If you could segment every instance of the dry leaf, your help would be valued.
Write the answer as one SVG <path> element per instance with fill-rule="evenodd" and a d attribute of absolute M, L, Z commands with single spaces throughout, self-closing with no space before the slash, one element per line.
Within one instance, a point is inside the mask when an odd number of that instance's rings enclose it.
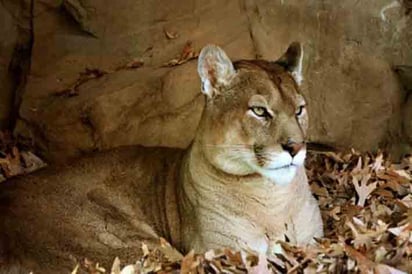
<path fill-rule="evenodd" d="M 361 253 L 355 249 L 348 245 L 345 245 L 345 250 L 350 257 L 354 259 L 357 263 L 362 274 L 363 273 L 371 273 L 375 266 L 375 263 L 370 260 Z"/>
<path fill-rule="evenodd" d="M 121 270 L 120 274 L 137 274 L 140 273 L 136 271 L 136 267 L 133 265 L 129 265 L 125 267 Z"/>
<path fill-rule="evenodd" d="M 116 257 L 113 263 L 111 270 L 111 274 L 120 274 L 121 272 L 120 263 L 120 259 L 117 257 Z"/>
<path fill-rule="evenodd" d="M 371 166 L 372 170 L 376 172 L 379 171 L 383 170 L 385 168 L 382 166 L 383 162 L 383 155 L 381 152 L 375 159 L 374 163 Z"/>
<path fill-rule="evenodd" d="M 363 207 L 364 207 L 366 200 L 372 192 L 376 189 L 377 183 L 377 182 L 372 183 L 368 185 L 367 183 L 370 178 L 370 174 L 369 174 L 362 176 L 362 178 L 360 184 L 356 176 L 355 175 L 352 179 L 353 184 L 358 195 L 358 200 L 357 205 Z"/>
<path fill-rule="evenodd" d="M 171 31 L 167 31 L 169 30 L 164 29 L 164 31 L 166 38 L 170 40 L 178 38 L 180 36 L 176 33 L 178 32 Z"/>
<path fill-rule="evenodd" d="M 71 273 L 72 274 L 77 274 L 78 270 L 80 266 L 81 265 L 77 264 L 74 269 Z"/>
<path fill-rule="evenodd" d="M 374 274 L 407 274 L 407 273 L 394 268 L 384 264 L 378 264 L 374 269 Z"/>
<path fill-rule="evenodd" d="M 263 253 L 259 253 L 257 265 L 248 267 L 248 269 L 247 267 L 248 273 L 255 274 L 269 274 L 271 273 L 268 267 L 268 262 L 265 254 Z"/>
<path fill-rule="evenodd" d="M 406 240 L 412 243 L 412 224 L 410 223 L 409 223 L 402 226 L 398 227 L 389 228 L 388 231 L 397 236 L 403 240 Z"/>
<path fill-rule="evenodd" d="M 141 249 L 143 253 L 143 257 L 147 257 L 150 253 L 148 246 L 143 242 L 142 241 L 141 248 Z"/>
<path fill-rule="evenodd" d="M 171 263 L 177 262 L 181 261 L 184 257 L 181 253 L 171 246 L 164 238 L 160 238 L 160 245 L 159 249 L 167 258 Z"/>
<path fill-rule="evenodd" d="M 184 47 L 181 52 L 179 57 L 175 58 L 172 59 L 163 65 L 164 66 L 168 67 L 180 65 L 185 63 L 193 59 L 198 57 L 199 54 L 200 53 L 195 51 L 192 45 L 192 43 L 191 41 L 187 41 Z"/>
<path fill-rule="evenodd" d="M 214 250 L 211 250 L 207 251 L 204 255 L 205 259 L 209 261 L 212 261 L 216 256 L 215 252 Z"/>
<path fill-rule="evenodd" d="M 29 151 L 22 151 L 21 153 L 21 157 L 24 163 L 24 173 L 30 173 L 37 170 L 47 166 L 47 164 L 33 153 Z"/>
<path fill-rule="evenodd" d="M 134 59 L 130 62 L 125 65 L 124 68 L 129 69 L 134 69 L 142 67 L 144 65 L 144 61 L 140 58 L 136 58 Z"/>
<path fill-rule="evenodd" d="M 192 250 L 182 259 L 181 264 L 181 274 L 187 274 L 191 273 L 193 268 L 194 268 L 197 266 L 196 261 L 194 255 L 195 255 L 194 250 Z"/>

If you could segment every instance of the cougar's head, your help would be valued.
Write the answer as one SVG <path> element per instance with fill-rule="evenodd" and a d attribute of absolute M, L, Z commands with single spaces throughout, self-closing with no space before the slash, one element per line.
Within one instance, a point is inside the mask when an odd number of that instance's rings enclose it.
<path fill-rule="evenodd" d="M 294 177 L 298 168 L 303 165 L 306 153 L 305 138 L 308 121 L 304 98 L 299 92 L 299 85 L 301 81 L 302 59 L 303 52 L 300 44 L 296 42 L 291 44 L 285 54 L 278 61 L 250 60 L 242 60 L 232 63 L 223 50 L 216 46 L 210 44 L 201 50 L 198 63 L 198 70 L 202 83 L 202 92 L 208 97 L 197 137 L 206 158 L 214 167 L 226 173 L 239 176 L 257 174 L 269 178 L 272 182 L 282 185 L 290 183 Z"/>

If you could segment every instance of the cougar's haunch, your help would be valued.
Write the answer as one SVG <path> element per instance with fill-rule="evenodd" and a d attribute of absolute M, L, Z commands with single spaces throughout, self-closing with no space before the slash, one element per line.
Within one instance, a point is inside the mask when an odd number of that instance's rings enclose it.
<path fill-rule="evenodd" d="M 302 79 L 302 50 L 299 43 L 293 43 L 279 61 L 243 60 L 232 63 L 219 47 L 211 45 L 205 47 L 199 56 L 198 70 L 202 83 L 202 91 L 206 96 L 206 105 L 193 144 L 186 150 L 159 148 L 127 147 L 90 155 L 68 165 L 51 167 L 27 176 L 8 181 L 0 187 L 0 272 L 17 273 L 28 270 L 43 273 L 60 273 L 71 271 L 78 260 L 87 257 L 104 264 L 110 264 L 116 256 L 133 261 L 138 254 L 141 241 L 156 246 L 161 235 L 182 251 L 204 251 L 211 248 L 228 247 L 239 249 L 247 248 L 262 252 L 269 252 L 277 240 L 287 238 L 297 244 L 307 244 L 322 235 L 322 223 L 318 206 L 310 191 L 303 165 L 306 153 L 305 138 L 308 122 L 305 103 L 298 86 Z"/>

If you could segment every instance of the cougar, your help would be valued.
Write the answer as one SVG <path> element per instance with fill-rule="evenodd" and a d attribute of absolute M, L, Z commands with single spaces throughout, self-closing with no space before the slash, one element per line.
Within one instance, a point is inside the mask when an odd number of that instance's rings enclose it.
<path fill-rule="evenodd" d="M 299 245 L 305 245 L 322 236 L 322 222 L 317 202 L 311 194 L 303 164 L 306 153 L 305 138 L 308 122 L 305 100 L 298 90 L 302 75 L 303 50 L 299 43 L 294 41 L 278 61 L 252 60 L 241 60 L 232 63 L 223 50 L 213 45 L 204 46 L 198 58 L 198 72 L 201 79 L 201 90 L 205 96 L 205 105 L 195 138 L 187 150 L 164 148 L 124 147 L 87 156 L 65 165 L 53 166 L 26 176 L 8 181 L 0 186 L 0 211 L 2 215 L 0 225 L 0 269 L 11 272 L 22 270 L 38 273 L 69 273 L 78 261 L 85 257 L 108 265 L 117 256 L 125 261 L 136 260 L 142 241 L 154 247 L 162 236 L 183 252 L 193 249 L 197 252 L 224 247 L 270 253 L 277 240 L 287 240 Z"/>

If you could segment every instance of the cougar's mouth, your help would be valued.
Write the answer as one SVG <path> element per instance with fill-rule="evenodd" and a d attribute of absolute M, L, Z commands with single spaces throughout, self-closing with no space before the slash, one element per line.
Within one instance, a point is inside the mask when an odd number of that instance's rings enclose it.
<path fill-rule="evenodd" d="M 265 169 L 273 171 L 282 169 L 289 168 L 293 166 L 297 167 L 297 165 L 291 163 L 291 164 L 284 165 L 279 167 L 273 168 L 267 168 Z"/>

